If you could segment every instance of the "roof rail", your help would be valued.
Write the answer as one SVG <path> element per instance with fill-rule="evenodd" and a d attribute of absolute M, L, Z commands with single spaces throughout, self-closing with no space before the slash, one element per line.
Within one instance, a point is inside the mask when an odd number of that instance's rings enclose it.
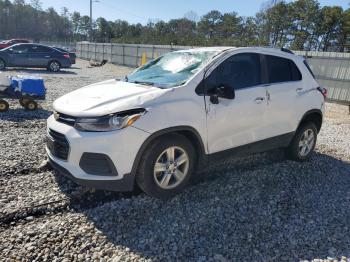
<path fill-rule="evenodd" d="M 291 54 L 293 54 L 295 53 L 290 50 L 286 48 L 281 48 L 281 51 Z"/>
<path fill-rule="evenodd" d="M 282 51 L 283 52 L 289 53 L 290 54 L 294 54 L 294 55 L 296 54 L 292 51 L 286 48 L 282 48 L 284 47 L 280 48 L 272 45 L 268 46 L 257 46 L 255 47 L 262 48 L 268 48 Z"/>

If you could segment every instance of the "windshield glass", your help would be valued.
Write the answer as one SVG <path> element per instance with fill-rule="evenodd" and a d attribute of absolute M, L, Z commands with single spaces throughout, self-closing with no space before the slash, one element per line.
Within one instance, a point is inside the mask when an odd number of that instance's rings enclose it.
<path fill-rule="evenodd" d="M 167 88 L 182 85 L 192 76 L 200 70 L 202 66 L 209 62 L 211 58 L 217 54 L 217 51 L 182 51 L 176 52 L 169 53 L 157 59 L 156 59 L 141 67 L 126 77 L 126 81 L 136 83 L 152 85 L 163 88 Z"/>

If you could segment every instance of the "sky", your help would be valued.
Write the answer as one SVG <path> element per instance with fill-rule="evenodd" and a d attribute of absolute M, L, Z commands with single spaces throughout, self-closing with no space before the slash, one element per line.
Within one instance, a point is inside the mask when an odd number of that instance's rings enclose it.
<path fill-rule="evenodd" d="M 93 18 L 102 17 L 113 21 L 119 19 L 125 20 L 131 23 L 139 23 L 146 24 L 151 19 L 160 19 L 166 21 L 173 18 L 181 18 L 186 13 L 191 10 L 195 12 L 199 17 L 212 10 L 218 10 L 223 13 L 235 11 L 242 16 L 252 16 L 259 11 L 264 0 L 178 0 L 93 0 L 100 2 L 93 3 Z M 60 12 L 63 7 L 67 7 L 70 12 L 78 11 L 83 15 L 89 15 L 89 0 L 40 0 L 44 8 L 53 7 Z M 322 6 L 327 5 L 338 5 L 344 8 L 349 8 L 349 0 L 319 0 Z"/>

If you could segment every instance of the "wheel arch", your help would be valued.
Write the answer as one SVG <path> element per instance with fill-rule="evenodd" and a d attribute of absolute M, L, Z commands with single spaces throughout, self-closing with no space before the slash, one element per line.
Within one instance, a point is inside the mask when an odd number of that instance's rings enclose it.
<path fill-rule="evenodd" d="M 321 110 L 317 109 L 313 109 L 308 111 L 303 115 L 303 116 L 299 123 L 298 128 L 304 123 L 307 122 L 311 121 L 312 122 L 316 125 L 318 133 L 319 132 L 320 132 L 323 122 L 323 114 Z"/>
<path fill-rule="evenodd" d="M 177 126 L 160 130 L 154 133 L 144 141 L 139 150 L 134 161 L 132 168 L 131 175 L 136 176 L 137 170 L 141 161 L 143 154 L 149 145 L 158 138 L 169 135 L 176 134 L 185 136 L 192 144 L 194 146 L 195 150 L 198 154 L 196 159 L 199 160 L 205 156 L 205 147 L 202 139 L 198 131 L 192 127 L 188 126 Z"/>

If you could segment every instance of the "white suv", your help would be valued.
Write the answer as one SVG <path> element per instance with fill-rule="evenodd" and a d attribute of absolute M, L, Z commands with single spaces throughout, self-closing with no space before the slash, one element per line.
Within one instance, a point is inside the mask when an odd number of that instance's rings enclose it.
<path fill-rule="evenodd" d="M 160 198 L 168 198 L 180 192 L 189 182 L 198 167 L 209 163 L 217 156 L 267 151 L 276 148 L 286 148 L 289 156 L 293 159 L 302 161 L 308 159 L 315 146 L 317 135 L 322 125 L 326 90 L 319 87 L 305 60 L 284 49 L 280 50 L 267 48 L 228 48 L 218 47 L 186 50 L 169 53 L 146 64 L 121 80 L 110 80 L 79 89 L 60 98 L 54 102 L 54 114 L 48 120 L 47 154 L 54 168 L 67 175 L 80 184 L 100 189 L 119 191 L 131 191 L 136 183 L 148 195 Z"/>

